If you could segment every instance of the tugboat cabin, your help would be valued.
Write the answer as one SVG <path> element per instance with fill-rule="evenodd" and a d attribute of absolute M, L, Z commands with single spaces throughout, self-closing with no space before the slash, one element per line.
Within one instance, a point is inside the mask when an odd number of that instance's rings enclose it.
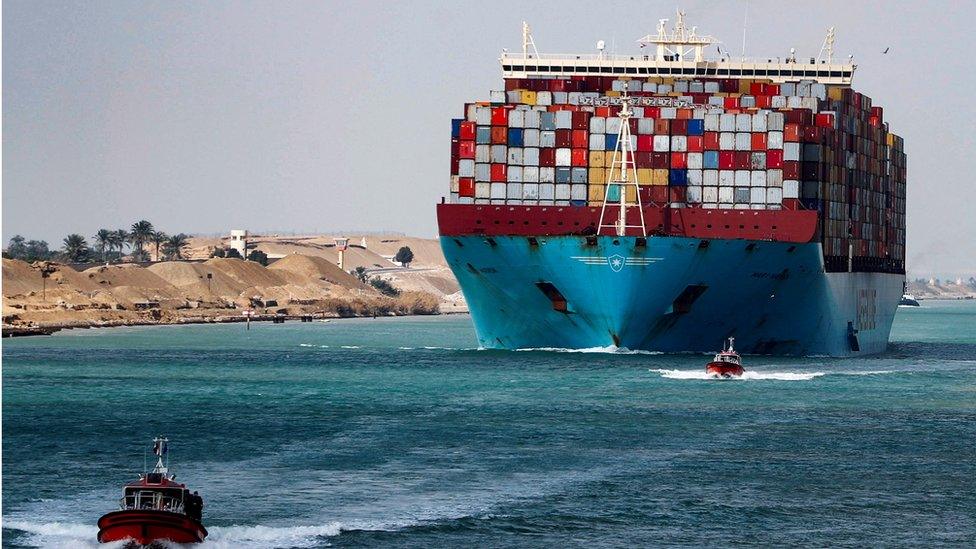
<path fill-rule="evenodd" d="M 123 492 L 123 496 L 120 507 L 126 510 L 144 510 L 148 509 L 159 510 L 181 513 L 185 513 L 185 504 L 188 498 L 189 492 L 184 485 L 173 482 L 166 478 L 160 473 L 148 473 L 141 481 L 125 485 Z"/>

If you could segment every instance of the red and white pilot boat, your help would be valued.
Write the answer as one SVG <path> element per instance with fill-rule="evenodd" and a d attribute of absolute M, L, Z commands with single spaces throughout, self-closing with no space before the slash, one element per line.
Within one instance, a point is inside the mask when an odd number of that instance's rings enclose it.
<path fill-rule="evenodd" d="M 152 546 L 167 541 L 181 544 L 202 542 L 208 534 L 201 521 L 203 504 L 202 499 L 183 484 L 175 482 L 175 475 L 168 472 L 168 460 L 164 465 L 164 457 L 168 452 L 168 438 L 155 437 L 153 441 L 153 452 L 157 457 L 157 463 L 152 471 L 140 475 L 139 480 L 124 486 L 119 510 L 105 514 L 98 521 L 98 541 L 103 543 L 128 540 L 130 545 Z"/>
<path fill-rule="evenodd" d="M 728 378 L 741 376 L 744 372 L 739 354 L 734 351 L 734 338 L 730 337 L 727 342 L 727 348 L 725 348 L 719 353 L 715 355 L 713 360 L 706 365 L 706 373 L 722 378 Z"/>

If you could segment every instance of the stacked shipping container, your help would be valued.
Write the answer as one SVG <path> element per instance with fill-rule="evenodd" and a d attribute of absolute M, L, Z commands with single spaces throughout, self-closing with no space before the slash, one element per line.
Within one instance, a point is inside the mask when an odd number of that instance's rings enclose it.
<path fill-rule="evenodd" d="M 888 132 L 880 107 L 872 107 L 870 99 L 846 87 L 829 87 L 810 81 L 780 84 L 753 80 L 685 80 L 656 77 L 641 79 L 578 77 L 571 79 L 506 80 L 506 91 L 491 92 L 491 102 L 467 105 L 464 118 L 452 121 L 451 201 L 480 204 L 602 206 L 620 124 L 618 99 L 625 91 L 636 105 L 630 122 L 640 198 L 643 204 L 729 209 L 817 209 L 821 214 L 821 238 L 828 270 L 900 270 L 904 264 L 905 157 L 901 139 Z M 638 199 L 633 186 L 625 188 L 629 202 Z M 620 190 L 611 186 L 612 199 Z"/>

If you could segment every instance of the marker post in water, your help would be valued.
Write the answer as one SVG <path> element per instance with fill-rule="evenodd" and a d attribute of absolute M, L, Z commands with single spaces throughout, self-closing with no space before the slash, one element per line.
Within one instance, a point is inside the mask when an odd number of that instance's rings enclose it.
<path fill-rule="evenodd" d="M 250 326 L 251 317 L 255 314 L 253 309 L 244 309 L 246 310 L 242 311 L 242 315 L 246 318 L 246 329 L 249 330 Z"/>

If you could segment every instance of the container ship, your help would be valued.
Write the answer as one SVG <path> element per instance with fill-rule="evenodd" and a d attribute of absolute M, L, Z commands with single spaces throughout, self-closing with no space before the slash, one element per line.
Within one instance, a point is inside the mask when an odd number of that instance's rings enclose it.
<path fill-rule="evenodd" d="M 680 12 L 673 26 L 661 19 L 656 32 L 639 39 L 639 55 L 597 54 L 585 55 L 538 54 L 528 25 L 523 24 L 523 51 L 500 55 L 505 89 L 490 92 L 488 100 L 465 105 L 462 118 L 452 120 L 450 195 L 436 206 L 441 246 L 467 301 L 481 347 L 502 349 L 619 347 L 664 352 L 706 352 L 733 336 L 742 352 L 760 354 L 848 356 L 883 352 L 904 286 L 906 158 L 902 139 L 889 131 L 882 108 L 853 89 L 854 59 L 834 61 L 832 28 L 816 58 L 807 58 L 731 59 L 712 38 L 687 27 Z M 718 58 L 705 57 L 714 48 Z"/>

